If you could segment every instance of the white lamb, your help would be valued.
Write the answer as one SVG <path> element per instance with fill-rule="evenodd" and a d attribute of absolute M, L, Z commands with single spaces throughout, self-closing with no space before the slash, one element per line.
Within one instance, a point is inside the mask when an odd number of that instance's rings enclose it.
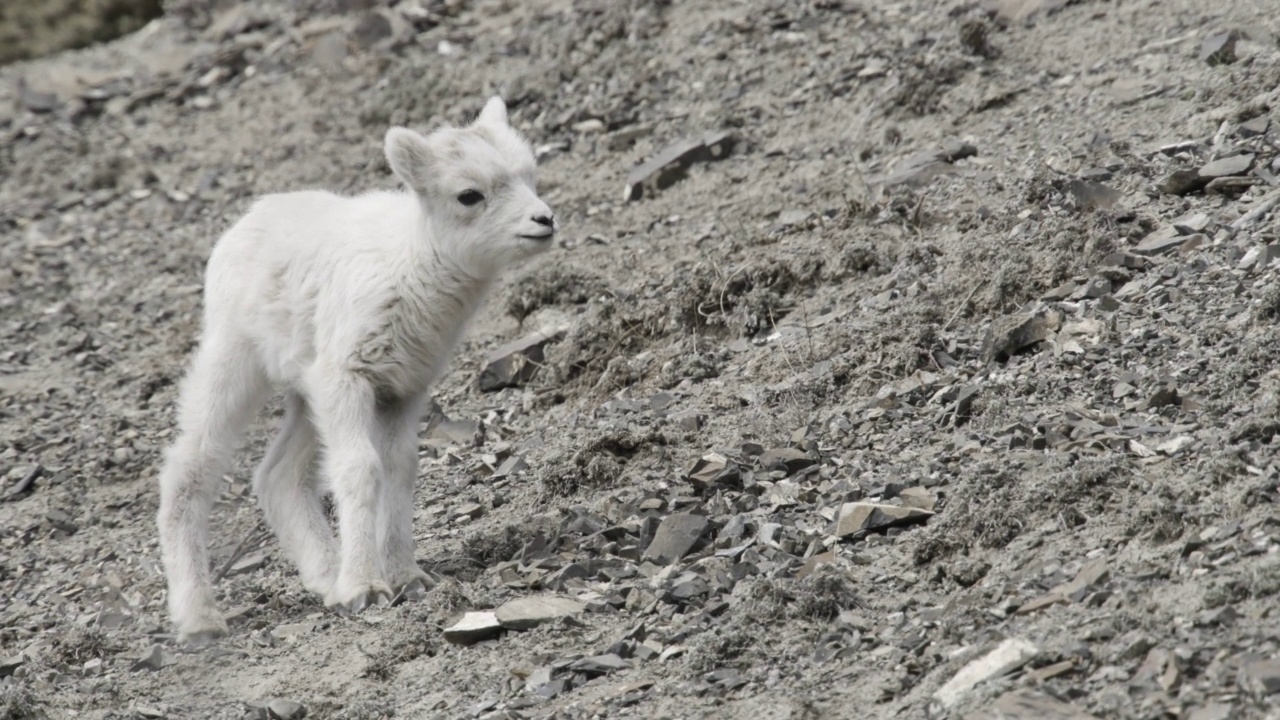
<path fill-rule="evenodd" d="M 228 629 L 214 602 L 208 553 L 208 522 L 219 479 L 248 425 L 276 387 L 286 392 L 283 425 L 254 474 L 253 486 L 266 517 L 308 589 L 322 595 L 327 606 L 353 613 L 396 592 L 421 596 L 427 579 L 415 562 L 412 525 L 418 425 L 429 386 L 439 378 L 466 325 L 501 272 L 547 249 L 556 228 L 551 209 L 535 194 L 535 159 L 526 141 L 508 123 L 505 103 L 493 96 L 471 126 L 442 128 L 426 136 L 392 127 L 385 136 L 386 159 L 409 192 L 373 192 L 352 198 L 310 190 L 264 196 L 218 240 L 207 265 L 202 340 L 181 389 L 178 437 L 169 451 L 160 477 L 159 529 L 171 616 L 182 639 L 199 643 L 224 635 Z M 333 492 L 338 528 L 337 541 L 321 504 L 326 487 Z M 323 483 L 308 470 L 322 447 Z"/>

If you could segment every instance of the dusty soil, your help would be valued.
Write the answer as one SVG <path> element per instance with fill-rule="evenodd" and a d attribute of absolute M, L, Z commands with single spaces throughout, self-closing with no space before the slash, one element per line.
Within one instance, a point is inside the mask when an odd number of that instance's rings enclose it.
<path fill-rule="evenodd" d="M 40 2 L 6 2 L 0 6 L 0 64 L 38 57 L 69 48 L 77 48 L 113 39 L 135 31 L 162 13 L 162 3 L 158 0 L 44 0 Z"/>
<path fill-rule="evenodd" d="M 299 702 L 309 717 L 1273 718 L 1280 691 L 1280 463 L 1280 280 L 1276 212 L 1265 213 L 1280 174 L 1280 17 L 1270 1 L 1005 2 L 1002 16 L 965 2 L 347 1 L 265 2 L 220 9 L 189 0 L 125 39 L 0 69 L 0 718 L 267 718 L 270 700 Z M 202 265 L 217 234 L 259 193 L 314 186 L 349 192 L 394 185 L 379 148 L 387 123 L 465 122 L 494 91 L 509 99 L 513 120 L 539 147 L 541 188 L 565 227 L 561 247 L 511 277 L 479 318 L 435 397 L 450 422 L 425 417 L 415 526 L 421 565 L 440 580 L 427 598 L 341 619 L 304 591 L 263 526 L 247 482 L 279 410 L 261 417 L 215 512 L 215 561 L 232 637 L 197 652 L 169 637 L 153 522 L 159 457 L 172 429 L 175 384 L 196 338 Z M 469 645 L 444 639 L 459 614 L 550 591 L 583 601 L 578 615 Z M 735 133 L 734 152 L 635 202 L 622 201 L 628 170 L 674 143 L 716 129 Z M 566 328 L 525 386 L 483 394 L 475 384 L 488 352 L 533 330 Z M 670 566 L 645 555 L 668 518 L 689 512 L 707 519 L 697 542 Z M 857 502 L 921 509 L 913 520 L 848 527 Z M 977 155 L 919 166 L 912 156 L 962 141 Z M 1230 51 L 1202 58 L 1202 42 L 1232 28 L 1245 31 Z M 1207 189 L 1197 167 L 1254 158 Z M 1013 647 L 1016 660 L 982 662 Z M 511 456 L 527 467 L 495 472 Z"/>

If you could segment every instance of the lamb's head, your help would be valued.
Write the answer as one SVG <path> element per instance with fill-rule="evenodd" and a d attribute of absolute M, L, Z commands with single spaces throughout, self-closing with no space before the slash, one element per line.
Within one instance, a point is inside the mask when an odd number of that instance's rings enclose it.
<path fill-rule="evenodd" d="M 538 196 L 535 189 L 535 157 L 527 141 L 509 125 L 505 103 L 497 96 L 489 100 L 476 120 L 466 127 L 443 127 L 425 136 L 398 126 L 388 130 L 384 150 L 392 170 L 419 199 L 426 213 L 430 239 L 438 250 L 474 273 L 493 274 L 549 248 L 557 225 L 551 210 Z"/>

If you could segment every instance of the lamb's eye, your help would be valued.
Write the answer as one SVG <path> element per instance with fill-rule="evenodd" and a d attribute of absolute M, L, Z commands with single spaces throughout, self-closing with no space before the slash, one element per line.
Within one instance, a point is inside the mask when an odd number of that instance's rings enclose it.
<path fill-rule="evenodd" d="M 484 195 L 480 192 L 473 189 L 469 189 L 459 194 L 457 198 L 462 205 L 470 207 L 476 205 L 484 200 Z"/>

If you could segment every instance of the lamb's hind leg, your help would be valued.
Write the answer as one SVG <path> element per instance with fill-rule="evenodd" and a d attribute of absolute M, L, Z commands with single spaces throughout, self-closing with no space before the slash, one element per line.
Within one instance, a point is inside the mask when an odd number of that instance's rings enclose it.
<path fill-rule="evenodd" d="M 323 597 L 331 590 L 337 570 L 337 555 L 335 539 L 322 505 L 319 484 L 310 471 L 317 451 L 316 430 L 309 415 L 306 402 L 298 392 L 286 393 L 284 418 L 280 430 L 265 454 L 255 473 L 253 483 L 260 505 L 268 522 L 276 533 L 282 548 L 297 566 L 304 586 Z"/>
<path fill-rule="evenodd" d="M 208 554 L 208 523 L 219 479 L 241 439 L 246 426 L 263 403 L 268 386 L 266 378 L 251 356 L 250 349 L 234 342 L 216 340 L 203 343 L 181 388 L 178 438 L 168 451 L 160 477 L 160 509 L 157 517 L 162 557 L 168 586 L 168 607 L 181 639 L 201 644 L 228 631 L 214 601 Z"/>
<path fill-rule="evenodd" d="M 379 524 L 381 532 L 389 582 L 396 593 L 413 600 L 421 599 L 430 585 L 428 577 L 418 566 L 415 559 L 416 544 L 413 535 L 414 492 L 418 471 L 418 427 L 424 404 L 422 395 L 381 404 L 378 411 L 381 435 L 385 444 L 383 455 L 385 459 L 387 476 L 381 499 Z"/>

